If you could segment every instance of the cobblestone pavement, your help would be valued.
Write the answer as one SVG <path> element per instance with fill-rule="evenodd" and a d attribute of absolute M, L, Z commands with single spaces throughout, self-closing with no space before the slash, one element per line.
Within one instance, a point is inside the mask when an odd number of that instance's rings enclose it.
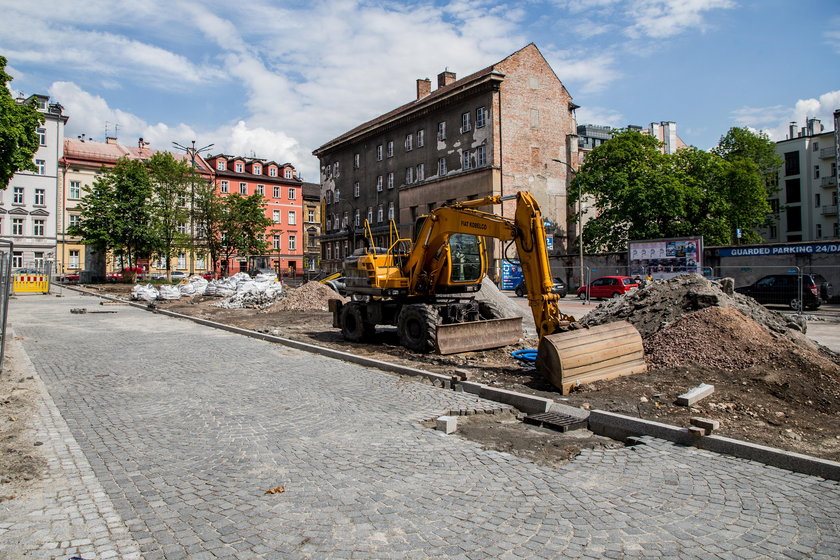
<path fill-rule="evenodd" d="M 26 504 L 16 526 L 0 525 L 0 557 L 63 558 L 71 552 L 86 558 L 130 557 L 179 559 L 246 558 L 723 558 L 840 558 L 840 484 L 657 440 L 625 449 L 587 451 L 562 469 L 549 468 L 420 426 L 419 421 L 456 408 L 495 406 L 472 397 L 380 372 L 127 307 L 100 308 L 93 296 L 19 297 L 11 305 L 10 322 L 48 391 L 42 423 L 60 458 L 40 500 Z M 113 313 L 70 314 L 71 307 L 117 310 Z M 72 532 L 49 533 L 69 518 Z M 279 485 L 286 491 L 265 494 Z M 53 474 L 60 464 L 67 472 Z"/>

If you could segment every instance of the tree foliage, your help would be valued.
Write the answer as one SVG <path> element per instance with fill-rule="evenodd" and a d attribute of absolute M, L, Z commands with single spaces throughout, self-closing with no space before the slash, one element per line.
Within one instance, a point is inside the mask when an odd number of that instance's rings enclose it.
<path fill-rule="evenodd" d="M 749 242 L 759 238 L 752 230 L 762 225 L 770 211 L 768 201 L 768 178 L 775 178 L 781 161 L 776 157 L 772 142 L 745 129 L 731 129 L 712 153 L 689 147 L 671 155 L 662 153 L 657 139 L 632 130 L 618 131 L 612 138 L 589 153 L 570 188 L 570 202 L 576 205 L 579 191 L 585 202 L 594 203 L 598 215 L 585 224 L 583 238 L 589 250 L 624 251 L 629 240 L 702 235 L 708 245 L 729 244 L 735 240 L 736 229 L 740 228 Z"/>
<path fill-rule="evenodd" d="M 221 205 L 217 227 L 219 234 L 219 256 L 224 267 L 233 254 L 252 255 L 265 253 L 267 249 L 265 238 L 266 229 L 272 225 L 272 220 L 265 216 L 263 196 L 257 192 L 247 197 L 236 193 L 221 199 Z"/>
<path fill-rule="evenodd" d="M 151 231 L 153 238 L 154 253 L 165 263 L 167 277 L 171 279 L 171 260 L 177 250 L 189 247 L 190 237 L 185 227 L 190 218 L 187 200 L 194 171 L 186 160 L 176 160 L 169 152 L 157 152 L 151 157 L 148 166 L 152 189 L 151 212 Z"/>
<path fill-rule="evenodd" d="M 19 171 L 35 171 L 36 167 L 32 159 L 39 146 L 39 140 L 36 130 L 44 121 L 44 115 L 37 110 L 34 103 L 26 104 L 18 104 L 11 94 L 7 84 L 14 79 L 4 71 L 8 60 L 0 55 L 0 189 L 5 189 L 14 174 Z"/>

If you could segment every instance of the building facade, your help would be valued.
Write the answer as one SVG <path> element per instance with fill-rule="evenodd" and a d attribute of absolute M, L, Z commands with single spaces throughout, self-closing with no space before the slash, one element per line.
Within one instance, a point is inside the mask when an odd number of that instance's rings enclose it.
<path fill-rule="evenodd" d="M 838 226 L 837 144 L 834 132 L 826 132 L 819 119 L 809 118 L 804 127 L 798 128 L 795 122 L 790 123 L 788 138 L 776 143 L 776 152 L 784 161 L 779 177 L 778 189 L 775 196 L 769 200 L 772 210 L 771 225 L 758 231 L 766 242 L 785 242 L 816 241 L 840 238 Z"/>
<path fill-rule="evenodd" d="M 670 121 L 664 121 L 657 123 L 651 123 L 647 129 L 634 125 L 628 125 L 626 129 L 635 130 L 643 134 L 652 136 L 662 143 L 661 151 L 666 154 L 672 154 L 681 149 L 689 147 L 677 134 L 677 123 Z M 613 130 L 610 126 L 589 124 L 577 125 L 579 165 L 583 163 L 585 156 L 595 148 L 613 137 Z"/>
<path fill-rule="evenodd" d="M 304 235 L 304 266 L 305 274 L 312 274 L 320 270 L 321 253 L 320 238 L 322 229 L 321 216 L 321 200 L 320 185 L 315 183 L 307 183 L 302 183 L 303 201 Z"/>
<path fill-rule="evenodd" d="M 17 99 L 18 103 L 34 103 L 38 111 L 44 115 L 45 121 L 37 130 L 39 146 L 33 158 L 37 169 L 33 172 L 23 171 L 14 174 L 5 191 L 0 191 L 0 237 L 13 241 L 12 268 L 32 268 L 43 269 L 45 264 L 54 262 L 56 258 L 58 179 L 59 162 L 63 156 L 64 128 L 68 118 L 63 112 L 63 107 L 57 103 L 50 103 L 48 96 L 35 94 L 26 99 Z"/>
<path fill-rule="evenodd" d="M 322 268 L 329 271 L 339 270 L 343 258 L 364 243 L 363 223 L 367 218 L 376 246 L 388 246 L 394 236 L 388 224 L 393 219 L 401 236 L 410 236 L 417 217 L 442 204 L 494 195 L 507 195 L 522 190 L 530 191 L 539 203 L 555 237 L 567 245 L 567 187 L 573 177 L 566 167 L 552 160 L 577 161 L 576 124 L 571 96 L 533 43 L 500 61 L 460 80 L 449 70 L 438 75 L 435 91 L 429 79 L 417 79 L 417 99 L 358 127 L 328 142 L 313 152 L 320 160 L 322 197 L 324 201 L 324 230 L 322 234 Z M 501 255 L 498 243 L 491 243 L 491 274 L 498 272 Z M 488 210 L 512 217 L 515 205 L 510 202 Z"/>
<path fill-rule="evenodd" d="M 219 263 L 220 271 L 229 274 L 247 271 L 251 268 L 273 269 L 281 275 L 295 277 L 303 272 L 304 242 L 303 184 L 291 163 L 280 164 L 262 159 L 220 154 L 205 158 L 212 170 L 217 191 L 222 197 L 236 193 L 247 197 L 259 192 L 264 198 L 265 216 L 274 222 L 265 232 L 268 249 L 265 255 L 239 255 L 224 263 Z"/>

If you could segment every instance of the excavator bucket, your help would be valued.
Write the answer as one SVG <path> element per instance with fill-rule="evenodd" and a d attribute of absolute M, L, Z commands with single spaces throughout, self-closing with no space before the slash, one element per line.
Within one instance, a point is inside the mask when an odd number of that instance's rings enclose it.
<path fill-rule="evenodd" d="M 517 317 L 442 325 L 438 325 L 436 331 L 436 340 L 438 353 L 443 355 L 501 347 L 517 343 L 522 336 L 522 317 Z"/>
<path fill-rule="evenodd" d="M 646 372 L 642 337 L 633 325 L 625 321 L 620 321 L 583 329 L 544 336 L 540 342 L 535 365 L 538 371 L 565 395 L 577 384 Z"/>

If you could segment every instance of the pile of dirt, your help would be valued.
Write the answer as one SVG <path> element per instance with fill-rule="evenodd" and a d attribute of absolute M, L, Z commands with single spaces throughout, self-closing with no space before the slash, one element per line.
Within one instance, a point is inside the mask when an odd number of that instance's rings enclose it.
<path fill-rule="evenodd" d="M 284 293 L 284 297 L 274 303 L 261 311 L 267 313 L 283 311 L 328 311 L 328 303 L 330 299 L 338 299 L 346 303 L 347 299 L 338 294 L 331 288 L 318 282 L 310 281 L 297 288 L 287 288 Z"/>

